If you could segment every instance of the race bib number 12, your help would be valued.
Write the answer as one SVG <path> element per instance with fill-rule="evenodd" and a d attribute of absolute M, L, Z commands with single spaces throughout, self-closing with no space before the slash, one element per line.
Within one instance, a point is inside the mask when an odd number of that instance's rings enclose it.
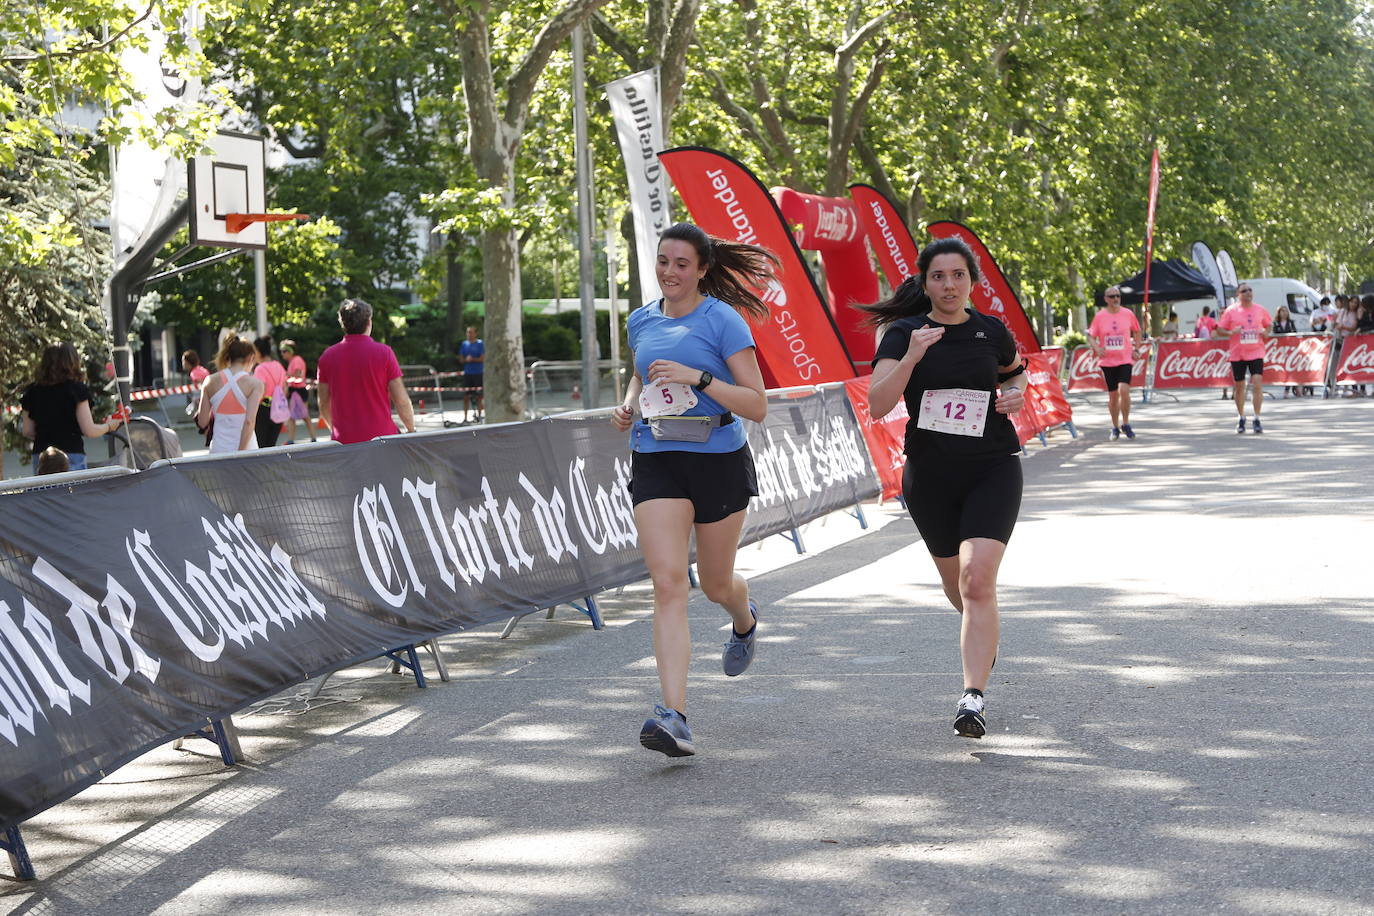
<path fill-rule="evenodd" d="M 982 437 L 990 399 L 990 392 L 978 390 L 956 388 L 950 389 L 927 390 L 923 395 L 917 424 L 919 428 L 956 435 Z"/>

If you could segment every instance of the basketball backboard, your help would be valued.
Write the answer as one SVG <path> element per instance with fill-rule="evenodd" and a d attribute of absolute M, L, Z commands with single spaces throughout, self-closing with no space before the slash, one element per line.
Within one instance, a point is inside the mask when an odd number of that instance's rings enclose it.
<path fill-rule="evenodd" d="M 220 131 L 210 139 L 212 154 L 191 159 L 187 174 L 190 244 L 207 246 L 258 249 L 267 248 L 267 231 L 264 222 L 252 222 L 238 231 L 230 231 L 226 218 L 229 214 L 265 213 L 265 140 L 262 136 L 230 131 Z"/>

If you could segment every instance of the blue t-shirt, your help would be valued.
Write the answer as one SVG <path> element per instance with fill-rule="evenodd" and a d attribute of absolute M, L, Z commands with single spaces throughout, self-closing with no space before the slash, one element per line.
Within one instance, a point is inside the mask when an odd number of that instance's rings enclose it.
<path fill-rule="evenodd" d="M 735 380 L 726 363 L 727 358 L 755 344 L 748 323 L 736 310 L 717 298 L 708 296 L 691 313 L 679 318 L 666 317 L 662 311 L 662 300 L 649 303 L 631 313 L 627 324 L 629 344 L 634 353 L 636 374 L 645 379 L 649 364 L 659 359 L 668 359 L 698 370 L 708 371 L 717 379 L 733 385 Z M 647 423 L 641 419 L 636 421 L 630 431 L 630 448 L 639 452 L 682 451 L 708 453 L 729 453 L 744 447 L 747 439 L 743 424 L 739 420 L 713 430 L 708 441 L 701 443 L 655 439 Z M 722 414 L 727 410 L 705 392 L 697 391 L 698 403 L 683 416 L 708 416 Z"/>
<path fill-rule="evenodd" d="M 471 342 L 465 339 L 459 345 L 459 355 L 462 360 L 469 356 L 478 357 L 484 357 L 484 342 L 480 339 Z M 474 375 L 483 374 L 484 362 L 463 362 L 463 375 Z"/>

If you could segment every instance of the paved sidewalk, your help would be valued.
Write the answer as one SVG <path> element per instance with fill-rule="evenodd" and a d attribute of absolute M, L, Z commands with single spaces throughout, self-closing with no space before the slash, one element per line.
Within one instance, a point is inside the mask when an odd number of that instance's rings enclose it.
<path fill-rule="evenodd" d="M 423 691 L 374 662 L 338 675 L 313 705 L 296 689 L 237 717 L 250 763 L 227 771 L 207 745 L 160 749 L 27 824 L 25 834 L 43 881 L 0 884 L 0 911 L 22 913 L 372 913 L 383 907 L 442 913 L 1350 913 L 1374 910 L 1372 734 L 1365 699 L 1374 683 L 1370 537 L 1374 523 L 1374 400 L 1270 401 L 1263 436 L 1236 435 L 1232 404 L 1202 392 L 1134 408 L 1135 442 L 1106 440 L 1102 397 L 1073 398 L 1083 436 L 1031 448 L 1022 518 L 1002 568 L 1003 639 L 989 694 L 989 737 L 956 739 L 950 725 L 960 686 L 956 623 L 913 526 L 895 507 L 869 509 L 870 532 L 840 513 L 807 527 L 805 557 L 779 537 L 740 554 L 764 613 L 757 662 L 743 678 L 725 679 L 718 664 L 729 618 L 694 593 L 694 661 L 689 710 L 699 755 L 674 762 L 638 747 L 636 731 L 657 697 L 645 586 L 605 599 L 606 630 L 597 633 L 566 606 L 553 622 L 530 616 L 504 642 L 492 626 L 444 640 L 454 680 Z"/>

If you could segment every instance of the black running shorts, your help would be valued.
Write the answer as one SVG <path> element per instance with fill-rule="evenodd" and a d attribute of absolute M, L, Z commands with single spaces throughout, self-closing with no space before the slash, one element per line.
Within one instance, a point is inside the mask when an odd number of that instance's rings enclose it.
<path fill-rule="evenodd" d="M 907 508 L 932 556 L 942 558 L 957 556 L 962 541 L 972 538 L 988 538 L 1008 543 L 1015 525 L 1021 501 L 1023 480 L 1020 458 L 1014 455 L 961 461 L 947 458 L 923 459 L 908 457 L 903 476 L 903 494 Z"/>
<path fill-rule="evenodd" d="M 694 522 L 700 524 L 716 522 L 747 507 L 751 498 L 758 493 L 755 467 L 748 445 L 730 453 L 704 453 L 679 451 L 633 452 L 630 488 L 633 504 L 660 498 L 690 499 L 695 509 Z"/>
<path fill-rule="evenodd" d="M 1239 382 L 1244 381 L 1247 370 L 1252 377 L 1262 379 L 1264 359 L 1258 359 L 1234 361 L 1230 362 L 1234 381 Z"/>
<path fill-rule="evenodd" d="M 1133 367 L 1130 363 L 1117 366 L 1101 368 L 1108 391 L 1116 391 L 1120 385 L 1124 384 L 1130 386 Z"/>

